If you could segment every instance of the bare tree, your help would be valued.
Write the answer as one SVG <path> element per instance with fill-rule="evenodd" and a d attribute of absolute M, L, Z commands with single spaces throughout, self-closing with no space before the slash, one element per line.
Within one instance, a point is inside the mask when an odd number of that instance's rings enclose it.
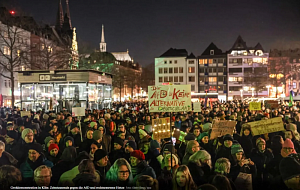
<path fill-rule="evenodd" d="M 245 77 L 244 78 L 244 84 L 248 85 L 255 88 L 256 95 L 258 95 L 258 93 L 266 89 L 266 85 L 267 86 L 269 82 L 268 77 L 267 67 L 255 67 L 253 71 L 252 72 L 248 72 L 244 73 Z"/>

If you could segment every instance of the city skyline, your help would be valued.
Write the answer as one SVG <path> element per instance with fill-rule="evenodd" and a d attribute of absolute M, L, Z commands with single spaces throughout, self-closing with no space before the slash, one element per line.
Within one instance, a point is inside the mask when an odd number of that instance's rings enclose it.
<path fill-rule="evenodd" d="M 166 0 L 162 2 L 156 1 L 143 1 L 129 0 L 125 2 L 115 0 L 99 2 L 88 0 L 83 3 L 83 1 L 69 1 L 72 26 L 77 28 L 78 44 L 89 43 L 93 49 L 99 49 L 99 44 L 101 40 L 101 35 L 102 23 L 105 27 L 105 40 L 107 44 L 107 51 L 110 52 L 128 50 L 133 59 L 144 66 L 150 63 L 154 62 L 154 58 L 159 56 L 170 48 L 186 49 L 190 53 L 199 56 L 211 42 L 214 42 L 218 47 L 224 51 L 229 50 L 238 36 L 240 34 L 247 43 L 247 46 L 255 46 L 259 41 L 264 49 L 268 51 L 273 48 L 275 43 L 279 41 L 287 44 L 291 41 L 300 41 L 300 36 L 298 35 L 300 31 L 300 2 L 295 0 L 287 1 L 278 0 L 250 1 L 252 2 L 242 0 L 238 2 L 230 0 L 221 2 L 216 0 L 208 1 L 198 1 L 192 0 L 184 1 L 176 1 Z M 13 0 L 6 3 L 10 5 L 9 9 L 16 7 L 33 16 L 36 21 L 42 21 L 48 24 L 55 25 L 58 4 L 59 0 L 51 1 L 39 1 L 35 0 L 27 1 Z"/>

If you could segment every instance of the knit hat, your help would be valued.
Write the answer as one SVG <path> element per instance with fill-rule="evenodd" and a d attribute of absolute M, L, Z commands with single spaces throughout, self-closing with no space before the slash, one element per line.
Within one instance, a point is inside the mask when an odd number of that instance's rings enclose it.
<path fill-rule="evenodd" d="M 41 154 L 43 152 L 43 148 L 42 145 L 41 145 L 38 143 L 32 143 L 28 145 L 28 150 L 32 149 L 33 150 L 34 150 Z"/>
<path fill-rule="evenodd" d="M 48 153 L 49 152 L 53 149 L 57 149 L 59 152 L 59 148 L 57 144 L 53 143 L 52 145 L 51 143 L 48 149 Z"/>
<path fill-rule="evenodd" d="M 231 154 L 234 155 L 239 152 L 244 152 L 243 149 L 239 143 L 234 143 L 231 147 Z"/>
<path fill-rule="evenodd" d="M 124 142 L 121 138 L 117 137 L 116 139 L 115 137 L 114 143 L 116 143 L 123 147 L 124 146 Z"/>
<path fill-rule="evenodd" d="M 138 158 L 140 160 L 145 160 L 145 156 L 142 151 L 138 150 L 134 150 L 134 151 L 130 153 L 130 156 Z"/>
<path fill-rule="evenodd" d="M 50 140 L 54 140 L 55 139 L 50 136 L 47 136 L 44 141 L 46 146 L 47 146 L 47 145 Z"/>
<path fill-rule="evenodd" d="M 204 132 L 200 134 L 200 141 L 206 136 L 208 136 L 208 132 Z"/>
<path fill-rule="evenodd" d="M 262 143 L 266 144 L 265 140 L 263 138 L 259 137 L 256 141 L 256 147 L 260 142 L 264 142 Z"/>
<path fill-rule="evenodd" d="M 32 133 L 33 135 L 33 131 L 29 128 L 25 128 L 22 132 L 21 136 L 24 141 L 25 139 L 25 138 L 27 134 Z"/>
<path fill-rule="evenodd" d="M 144 137 L 148 135 L 147 132 L 142 129 L 139 129 L 139 134 L 143 136 Z"/>
<path fill-rule="evenodd" d="M 300 165 L 295 158 L 291 157 L 285 157 L 287 158 L 283 158 L 280 163 L 279 168 L 281 176 L 284 181 L 287 180 L 288 180 L 299 175 L 300 175 Z"/>
<path fill-rule="evenodd" d="M 152 151 L 158 148 L 162 148 L 161 147 L 157 140 L 151 140 L 150 143 L 150 150 L 152 150 Z"/>
<path fill-rule="evenodd" d="M 211 128 L 212 130 L 212 124 L 210 123 L 205 123 L 203 126 L 203 132 L 208 132 Z"/>
<path fill-rule="evenodd" d="M 64 143 L 65 145 L 67 141 L 70 140 L 72 141 L 72 145 L 74 146 L 74 141 L 73 137 L 70 136 L 66 136 L 64 139 Z"/>
<path fill-rule="evenodd" d="M 223 136 L 223 140 L 225 141 L 228 140 L 233 141 L 233 139 L 232 135 L 228 134 L 227 134 Z"/>
<path fill-rule="evenodd" d="M 128 146 L 134 149 L 135 150 L 137 150 L 137 145 L 135 141 L 129 140 L 128 142 L 127 140 L 126 146 Z"/>
<path fill-rule="evenodd" d="M 175 154 L 175 149 L 173 145 L 174 144 L 168 143 L 164 145 L 162 153 L 163 152 L 164 153 L 166 151 L 172 152 L 172 154 Z"/>
<path fill-rule="evenodd" d="M 186 141 L 195 140 L 196 138 L 194 134 L 193 133 L 189 133 L 185 136 L 184 140 Z"/>
<path fill-rule="evenodd" d="M 93 139 L 97 141 L 97 140 L 101 139 L 103 135 L 102 135 L 101 131 L 97 130 L 96 129 L 93 133 Z"/>
<path fill-rule="evenodd" d="M 76 123 L 71 123 L 70 127 L 70 131 L 71 130 L 75 128 L 79 128 L 78 127 Z"/>
<path fill-rule="evenodd" d="M 286 157 L 291 154 L 296 154 L 296 152 L 294 148 L 294 144 L 291 140 L 287 138 L 284 142 L 284 144 L 282 146 L 281 153 L 282 157 Z M 294 150 L 290 153 L 288 153 L 284 151 L 284 148 L 291 148 Z"/>
<path fill-rule="evenodd" d="M 95 151 L 94 156 L 94 161 L 98 161 L 108 155 L 106 151 L 102 149 L 99 149 Z"/>

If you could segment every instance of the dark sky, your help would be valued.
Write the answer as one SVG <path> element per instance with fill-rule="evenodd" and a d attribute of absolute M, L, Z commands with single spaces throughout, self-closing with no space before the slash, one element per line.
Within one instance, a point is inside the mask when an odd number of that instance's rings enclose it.
<path fill-rule="evenodd" d="M 99 49 L 99 44 L 101 36 L 101 25 L 105 24 L 105 38 L 108 51 L 124 51 L 128 48 L 131 56 L 138 62 L 144 65 L 154 62 L 154 58 L 159 56 L 171 47 L 176 48 L 185 48 L 189 53 L 192 52 L 197 56 L 203 52 L 210 42 L 213 42 L 224 51 L 230 49 L 239 34 L 242 36 L 249 46 L 255 46 L 259 41 L 265 50 L 269 50 L 276 42 L 280 41 L 286 43 L 293 41 L 300 41 L 300 0 L 182 0 L 70 0 L 70 12 L 73 26 L 77 28 L 77 35 L 80 44 L 83 42 L 89 43 L 94 48 Z M 5 0 L 13 7 L 19 7 L 25 12 L 30 14 L 38 21 L 44 21 L 45 23 L 54 24 L 59 0 Z M 65 0 L 62 0 L 64 6 Z"/>

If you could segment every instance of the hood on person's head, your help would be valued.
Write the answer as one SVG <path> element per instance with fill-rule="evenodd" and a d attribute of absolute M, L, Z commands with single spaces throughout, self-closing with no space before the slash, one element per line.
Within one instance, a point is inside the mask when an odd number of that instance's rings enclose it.
<path fill-rule="evenodd" d="M 157 140 L 151 140 L 150 143 L 150 147 L 149 147 L 151 151 L 153 151 L 157 149 L 157 148 L 161 148 L 161 147 Z"/>
<path fill-rule="evenodd" d="M 74 138 L 70 136 L 66 136 L 64 139 L 64 146 L 68 140 L 71 140 L 72 142 L 73 147 L 74 145 Z"/>
<path fill-rule="evenodd" d="M 60 159 L 64 161 L 70 162 L 74 162 L 77 155 L 76 150 L 76 148 L 72 146 L 73 147 L 66 147 L 64 150 Z"/>
<path fill-rule="evenodd" d="M 204 137 L 209 136 L 208 133 L 209 132 L 204 132 L 200 134 L 200 142 Z"/>

